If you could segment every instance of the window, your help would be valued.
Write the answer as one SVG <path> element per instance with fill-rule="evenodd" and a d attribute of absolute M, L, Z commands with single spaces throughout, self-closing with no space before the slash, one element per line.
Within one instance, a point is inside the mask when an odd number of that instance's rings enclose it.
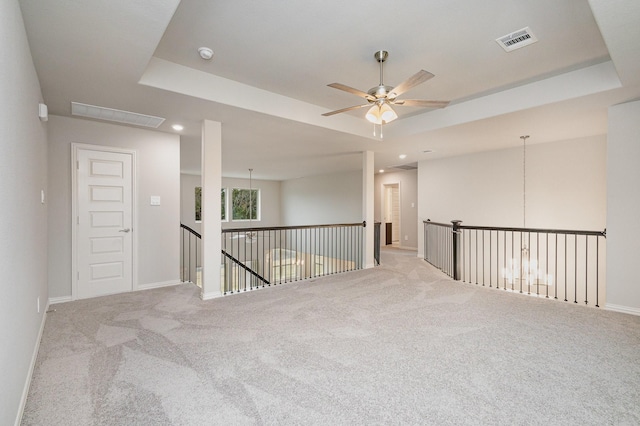
<path fill-rule="evenodd" d="M 196 222 L 200 222 L 201 220 L 201 208 L 202 188 L 200 187 L 195 187 L 195 218 Z"/>
<path fill-rule="evenodd" d="M 242 189 L 234 188 L 232 191 L 232 220 L 259 220 L 259 215 L 260 193 L 258 189 Z"/>
<path fill-rule="evenodd" d="M 224 221 L 228 221 L 228 219 L 226 213 L 227 207 L 226 209 L 227 203 L 227 189 L 222 187 L 221 192 L 221 220 Z"/>
<path fill-rule="evenodd" d="M 195 187 L 195 219 L 198 223 L 202 220 L 201 211 L 202 187 Z M 227 196 L 227 189 L 222 187 L 221 192 L 221 221 L 228 221 L 226 214 Z"/>

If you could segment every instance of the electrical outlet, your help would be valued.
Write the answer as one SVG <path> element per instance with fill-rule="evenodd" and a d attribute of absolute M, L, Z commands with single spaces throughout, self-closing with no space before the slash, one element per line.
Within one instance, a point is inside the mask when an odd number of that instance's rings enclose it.
<path fill-rule="evenodd" d="M 41 298 L 37 297 L 37 312 L 39 315 L 40 311 L 40 299 Z"/>

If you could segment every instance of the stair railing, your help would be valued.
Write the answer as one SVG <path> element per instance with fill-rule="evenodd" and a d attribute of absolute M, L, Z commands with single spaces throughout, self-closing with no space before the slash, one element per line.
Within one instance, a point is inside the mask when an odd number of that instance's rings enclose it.
<path fill-rule="evenodd" d="M 424 259 L 454 279 L 479 285 L 576 303 L 582 302 L 599 307 L 605 294 L 606 270 L 606 231 L 595 231 L 477 226 L 463 226 L 458 219 L 450 224 L 433 222 L 427 219 L 424 223 Z"/>

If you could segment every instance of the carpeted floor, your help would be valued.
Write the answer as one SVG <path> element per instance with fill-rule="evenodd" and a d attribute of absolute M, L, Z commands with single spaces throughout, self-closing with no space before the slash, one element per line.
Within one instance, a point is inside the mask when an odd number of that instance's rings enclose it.
<path fill-rule="evenodd" d="M 640 317 L 529 297 L 452 281 L 421 260 L 402 252 L 384 250 L 380 267 L 202 302 L 196 286 L 186 285 L 59 304 L 49 313 L 22 424 L 26 425 L 269 425 L 328 424 L 513 425 L 640 425 Z"/>

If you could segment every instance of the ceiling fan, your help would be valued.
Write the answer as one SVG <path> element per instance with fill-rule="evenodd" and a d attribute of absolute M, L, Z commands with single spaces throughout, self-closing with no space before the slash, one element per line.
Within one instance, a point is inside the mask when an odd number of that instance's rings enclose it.
<path fill-rule="evenodd" d="M 386 124 L 394 120 L 398 117 L 391 106 L 409 106 L 439 108 L 443 108 L 449 104 L 449 101 L 424 100 L 414 99 L 398 99 L 398 97 L 414 87 L 434 77 L 432 73 L 422 70 L 407 79 L 395 87 L 386 86 L 383 82 L 383 63 L 388 59 L 388 52 L 383 50 L 375 52 L 374 57 L 380 64 L 380 84 L 370 89 L 366 92 L 338 83 L 329 84 L 328 86 L 354 94 L 363 98 L 367 101 L 367 104 L 353 106 L 321 114 L 324 116 L 329 116 L 349 111 L 371 106 L 366 115 L 366 119 L 372 123 L 381 125 Z"/>

